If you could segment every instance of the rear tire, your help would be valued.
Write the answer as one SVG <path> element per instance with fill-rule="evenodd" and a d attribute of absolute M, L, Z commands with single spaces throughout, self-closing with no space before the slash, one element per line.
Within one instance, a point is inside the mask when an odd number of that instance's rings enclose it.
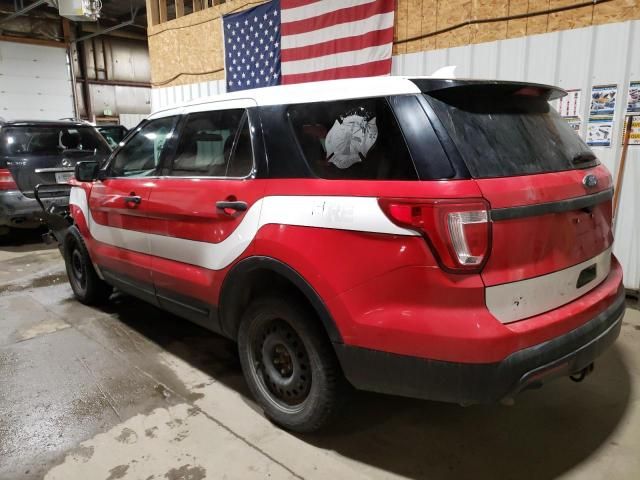
<path fill-rule="evenodd" d="M 300 303 L 284 301 L 276 297 L 265 297 L 254 300 L 243 315 L 238 336 L 238 346 L 243 373 L 253 395 L 263 409 L 267 417 L 282 428 L 298 432 L 311 432 L 320 429 L 334 416 L 344 398 L 346 383 L 334 351 L 319 321 L 311 311 Z"/>
<path fill-rule="evenodd" d="M 96 305 L 104 302 L 108 299 L 112 292 L 112 287 L 99 278 L 91 261 L 90 256 L 79 231 L 76 226 L 71 226 L 64 240 L 63 249 L 65 264 L 69 282 L 76 298 L 82 303 L 88 305 Z"/>

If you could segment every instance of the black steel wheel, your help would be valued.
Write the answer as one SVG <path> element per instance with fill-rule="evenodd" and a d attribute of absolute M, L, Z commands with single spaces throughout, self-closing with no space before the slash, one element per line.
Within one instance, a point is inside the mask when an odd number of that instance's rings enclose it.
<path fill-rule="evenodd" d="M 112 287 L 99 278 L 91 261 L 90 257 L 80 233 L 76 226 L 71 226 L 68 231 L 63 244 L 63 251 L 68 279 L 75 296 L 80 302 L 90 305 L 101 303 L 108 299 L 112 291 Z"/>
<path fill-rule="evenodd" d="M 297 302 L 287 302 L 275 297 L 265 297 L 253 301 L 243 316 L 238 336 L 240 358 L 245 378 L 254 396 L 270 419 L 282 427 L 299 432 L 308 432 L 318 430 L 333 416 L 344 397 L 345 382 L 333 349 L 319 321 L 307 307 Z"/>

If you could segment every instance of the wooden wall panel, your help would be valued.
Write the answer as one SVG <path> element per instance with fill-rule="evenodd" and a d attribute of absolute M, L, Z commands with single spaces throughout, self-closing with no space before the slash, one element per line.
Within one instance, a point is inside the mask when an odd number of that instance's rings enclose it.
<path fill-rule="evenodd" d="M 583 7 L 550 14 L 549 17 L 548 28 L 548 32 L 584 27 L 591 25 L 593 10 L 593 5 Z M 550 9 L 566 6 L 575 5 L 575 0 L 550 0 Z"/>
<path fill-rule="evenodd" d="M 456 29 L 412 41 L 402 41 L 408 38 L 429 34 L 476 19 L 497 18 L 526 13 L 538 12 L 582 2 L 584 0 L 396 0 L 394 43 L 393 54 L 399 54 L 453 47 L 568 29 L 640 18 L 640 0 L 617 0 L 551 14 L 544 14 L 526 18 L 472 25 L 463 25 Z M 221 16 L 226 13 L 238 11 L 262 3 L 264 0 L 230 0 L 223 4 L 210 6 L 199 11 L 156 25 L 150 25 L 148 31 L 153 86 L 179 85 L 224 78 L 224 69 L 221 26 Z M 179 0 L 147 0 L 147 6 L 156 7 L 163 1 L 183 3 Z M 202 6 L 211 5 L 218 2 L 201 2 Z"/>
<path fill-rule="evenodd" d="M 395 22 L 394 35 L 396 39 L 401 41 L 406 39 L 408 36 L 409 12 L 409 0 L 396 0 L 396 9 Z M 398 54 L 402 54 L 407 53 L 407 43 L 402 43 L 398 44 L 395 50 Z"/>
<path fill-rule="evenodd" d="M 436 30 L 439 0 L 422 0 L 422 10 L 421 33 L 423 36 Z M 421 50 L 432 50 L 436 48 L 436 41 L 434 36 L 423 38 L 421 45 Z"/>
<path fill-rule="evenodd" d="M 407 38 L 418 37 L 422 34 L 422 10 L 425 6 L 423 0 L 409 0 L 407 12 Z M 406 52 L 409 53 L 417 52 L 422 50 L 422 44 L 421 40 L 417 40 L 406 43 Z"/>
<path fill-rule="evenodd" d="M 625 21 L 640 18 L 640 1 L 636 0 L 613 0 L 613 1 L 595 5 L 594 10 L 594 24 L 601 24 Z"/>
<path fill-rule="evenodd" d="M 482 19 L 506 17 L 509 11 L 509 0 L 473 0 L 472 5 L 472 19 Z M 479 43 L 505 39 L 507 31 L 507 22 L 502 21 L 500 22 L 488 23 L 473 25 L 471 33 L 471 43 Z"/>
<path fill-rule="evenodd" d="M 527 19 L 527 28 L 526 35 L 532 35 L 547 32 L 549 15 L 545 14 L 543 15 L 539 15 L 533 16 Z M 548 11 L 549 7 L 549 0 L 529 0 L 528 13 L 537 12 Z"/>
<path fill-rule="evenodd" d="M 469 20 L 471 16 L 471 0 L 454 0 L 444 1 L 440 0 L 438 6 L 437 29 L 439 30 L 459 24 Z M 471 35 L 470 37 L 471 28 L 467 25 L 460 28 L 440 34 L 436 38 L 436 48 L 448 48 L 468 44 L 470 43 Z"/>
<path fill-rule="evenodd" d="M 527 21 L 526 17 L 521 19 L 516 19 L 507 21 L 507 27 L 506 38 L 512 38 L 524 36 L 527 34 Z M 510 0 L 508 3 L 508 15 L 510 16 L 528 13 L 529 7 L 529 0 Z"/>

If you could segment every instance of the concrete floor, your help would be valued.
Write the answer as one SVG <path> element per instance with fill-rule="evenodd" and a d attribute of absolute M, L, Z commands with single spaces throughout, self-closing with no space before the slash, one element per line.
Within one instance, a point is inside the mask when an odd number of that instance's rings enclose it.
<path fill-rule="evenodd" d="M 522 479 L 572 478 L 589 479 L 639 479 L 640 471 L 640 310 L 628 309 L 620 340 L 598 363 L 594 374 L 580 385 L 564 379 L 518 397 L 515 406 L 468 407 L 357 393 L 341 420 L 322 434 L 304 436 L 285 433 L 266 421 L 247 394 L 233 343 L 127 296 L 118 296 L 104 309 L 87 308 L 73 300 L 58 251 L 39 244 L 33 234 L 0 243 L 0 479 L 142 479 L 197 480 L 207 478 L 329 478 Z"/>

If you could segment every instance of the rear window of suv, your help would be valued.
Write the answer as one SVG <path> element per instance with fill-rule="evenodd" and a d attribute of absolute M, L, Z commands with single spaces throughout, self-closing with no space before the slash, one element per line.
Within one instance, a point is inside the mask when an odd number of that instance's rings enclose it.
<path fill-rule="evenodd" d="M 597 164 L 597 159 L 582 140 L 549 104 L 544 90 L 535 88 L 493 85 L 470 85 L 450 88 L 424 94 L 458 150 L 472 177 L 477 178 L 487 178 L 556 172 L 588 167 Z"/>
<path fill-rule="evenodd" d="M 0 132 L 0 155 L 9 156 L 22 154 L 41 155 L 57 155 L 66 151 L 86 151 L 107 154 L 111 152 L 106 142 L 93 127 L 73 126 L 35 126 L 11 126 L 3 127 Z"/>

